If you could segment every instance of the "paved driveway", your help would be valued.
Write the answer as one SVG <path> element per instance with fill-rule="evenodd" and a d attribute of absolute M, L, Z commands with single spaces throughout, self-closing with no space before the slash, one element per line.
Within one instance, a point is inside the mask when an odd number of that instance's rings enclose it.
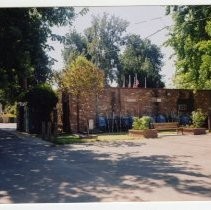
<path fill-rule="evenodd" d="M 211 200 L 211 135 L 201 136 L 161 136 L 157 139 L 133 141 L 111 142 L 99 142 L 66 146 L 54 146 L 36 139 L 25 138 L 21 139 L 13 134 L 4 131 L 0 131 L 0 203 L 9 203 L 78 202 L 126 201 L 172 201 Z"/>

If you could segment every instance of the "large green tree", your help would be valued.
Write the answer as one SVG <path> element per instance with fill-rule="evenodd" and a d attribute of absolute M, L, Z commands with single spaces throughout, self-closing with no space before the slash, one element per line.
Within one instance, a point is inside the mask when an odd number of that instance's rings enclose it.
<path fill-rule="evenodd" d="M 88 45 L 87 40 L 85 36 L 79 33 L 74 29 L 75 30 L 73 30 L 66 34 L 66 37 L 64 45 L 65 47 L 62 53 L 63 54 L 63 58 L 66 65 L 67 66 L 80 55 L 82 55 L 90 59 L 90 56 L 88 56 Z"/>
<path fill-rule="evenodd" d="M 122 39 L 123 41 L 124 33 L 129 23 L 121 18 L 113 16 L 109 16 L 109 15 L 105 13 L 101 16 L 93 16 L 91 26 L 85 29 L 83 36 L 75 31 L 72 31 L 66 35 L 65 47 L 63 53 L 63 55 L 66 65 L 79 55 L 84 55 L 87 59 L 92 61 L 95 65 L 104 70 L 105 74 L 106 81 L 107 85 L 109 82 L 114 80 L 120 76 L 120 74 L 114 75 L 112 68 L 116 67 L 120 72 L 120 67 L 119 54 L 122 43 L 123 45 Z"/>
<path fill-rule="evenodd" d="M 0 62 L 0 90 L 4 93 L 5 101 L 15 101 L 20 93 L 32 86 L 36 84 L 45 82 L 51 73 L 51 64 L 53 63 L 53 59 L 49 58 L 46 51 L 53 50 L 53 47 L 47 44 L 48 39 L 63 41 L 65 38 L 52 33 L 51 26 L 61 26 L 71 24 L 75 13 L 73 8 L 5 8 L 0 10 L 0 53 L 1 57 Z"/>
<path fill-rule="evenodd" d="M 91 56 L 93 62 L 100 68 L 104 70 L 107 81 L 106 82 L 112 81 L 116 79 L 115 76 L 119 77 L 121 75 L 114 75 L 113 70 L 112 72 L 113 67 L 120 68 L 119 55 L 121 45 L 123 44 L 122 40 L 124 36 L 124 32 L 126 32 L 127 27 L 129 24 L 127 21 L 115 16 L 110 16 L 105 12 L 102 17 L 98 16 L 93 16 L 92 23 L 91 27 L 87 28 L 85 32 L 88 42 L 88 52 Z"/>
<path fill-rule="evenodd" d="M 128 80 L 129 75 L 132 76 L 131 81 L 133 83 L 133 79 L 137 74 L 137 78 L 139 81 L 139 85 L 140 87 L 144 87 L 146 81 L 146 86 L 150 88 L 153 88 L 164 87 L 164 84 L 161 79 L 162 79 L 160 73 L 162 65 L 162 59 L 163 57 L 161 53 L 159 48 L 148 40 L 142 40 L 139 35 L 130 35 L 125 39 L 126 41 L 126 47 L 122 55 L 121 56 L 121 63 L 123 70 L 121 74 L 125 76 L 126 80 L 126 85 L 127 85 L 129 81 Z"/>
<path fill-rule="evenodd" d="M 176 57 L 176 66 L 175 83 L 177 87 L 182 88 L 205 89 L 211 89 L 211 6 L 172 6 L 167 8 L 167 14 L 171 14 L 174 21 L 174 25 L 170 32 L 170 37 L 166 44 L 174 49 Z"/>

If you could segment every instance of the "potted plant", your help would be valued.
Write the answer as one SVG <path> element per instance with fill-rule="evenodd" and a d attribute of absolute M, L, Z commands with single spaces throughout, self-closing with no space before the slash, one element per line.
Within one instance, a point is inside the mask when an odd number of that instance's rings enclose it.
<path fill-rule="evenodd" d="M 133 123 L 132 128 L 133 129 L 129 130 L 129 135 L 133 136 L 134 137 L 139 137 L 152 138 L 156 138 L 158 137 L 157 132 L 158 131 L 154 129 L 150 129 L 150 125 L 151 119 L 149 116 L 144 116 L 140 118 L 136 117 L 135 116 Z"/>
<path fill-rule="evenodd" d="M 203 128 L 203 126 L 207 117 L 207 115 L 203 113 L 201 109 L 197 109 L 197 110 L 192 112 L 192 125 L 189 127 L 183 129 L 184 132 L 189 132 L 195 135 L 207 134 L 206 133 L 206 128 Z"/>

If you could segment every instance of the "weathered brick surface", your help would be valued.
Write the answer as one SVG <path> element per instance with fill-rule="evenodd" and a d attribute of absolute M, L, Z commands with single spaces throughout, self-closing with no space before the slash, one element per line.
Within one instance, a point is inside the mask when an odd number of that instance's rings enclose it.
<path fill-rule="evenodd" d="M 79 122 L 77 122 L 77 105 L 76 101 L 73 97 L 69 96 L 69 111 L 70 109 L 69 117 L 70 127 L 73 132 L 77 131 L 77 123 L 79 123 L 79 131 L 85 131 L 87 124 L 87 120 L 91 119 L 95 120 L 98 115 L 104 116 L 109 118 L 113 116 L 140 116 L 147 115 L 154 116 L 158 114 L 163 114 L 168 116 L 172 115 L 177 116 L 183 113 L 189 113 L 197 108 L 201 108 L 204 112 L 208 112 L 209 108 L 211 110 L 211 90 L 202 90 L 195 93 L 191 90 L 167 89 L 153 89 L 145 88 L 147 89 L 135 88 L 106 88 L 97 98 L 93 97 L 86 106 L 83 113 L 82 109 L 83 99 L 79 105 Z M 178 103 L 182 104 L 187 102 L 191 104 L 187 106 L 187 110 L 182 111 L 178 109 Z"/>

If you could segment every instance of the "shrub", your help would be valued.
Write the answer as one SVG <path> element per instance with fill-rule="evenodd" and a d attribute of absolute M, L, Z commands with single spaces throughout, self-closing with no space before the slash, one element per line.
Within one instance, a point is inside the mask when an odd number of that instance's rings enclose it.
<path fill-rule="evenodd" d="M 15 117 L 16 115 L 16 108 L 17 104 L 16 103 L 14 104 L 9 104 L 5 106 L 4 112 L 7 114 L 8 114 L 9 117 Z"/>
<path fill-rule="evenodd" d="M 41 133 L 41 125 L 44 120 L 44 122 L 51 121 L 51 114 L 53 110 L 57 103 L 58 99 L 56 94 L 48 84 L 39 84 L 31 89 L 25 93 L 20 96 L 22 102 L 27 102 L 27 104 L 29 115 L 29 132 L 34 133 Z"/>
<path fill-rule="evenodd" d="M 152 119 L 148 116 L 144 116 L 140 118 L 136 117 L 134 118 L 133 125 L 132 124 L 133 129 L 138 130 L 144 130 L 149 129 L 151 120 Z"/>
<path fill-rule="evenodd" d="M 53 106 L 54 108 L 56 104 L 58 100 L 58 99 L 55 92 L 52 89 L 48 84 L 42 84 L 38 85 L 32 89 L 27 93 L 26 94 L 26 101 L 27 101 L 29 106 L 36 108 L 40 108 L 45 109 L 47 110 L 45 111 L 52 110 Z"/>
<path fill-rule="evenodd" d="M 201 109 L 197 109 L 197 110 L 192 112 L 192 116 L 193 126 L 197 128 L 202 127 L 206 119 L 206 114 L 203 113 Z"/>
<path fill-rule="evenodd" d="M 9 113 L 5 113 L 7 114 L 3 114 L 2 117 L 13 118 L 17 117 L 16 116 L 16 115 Z"/>

